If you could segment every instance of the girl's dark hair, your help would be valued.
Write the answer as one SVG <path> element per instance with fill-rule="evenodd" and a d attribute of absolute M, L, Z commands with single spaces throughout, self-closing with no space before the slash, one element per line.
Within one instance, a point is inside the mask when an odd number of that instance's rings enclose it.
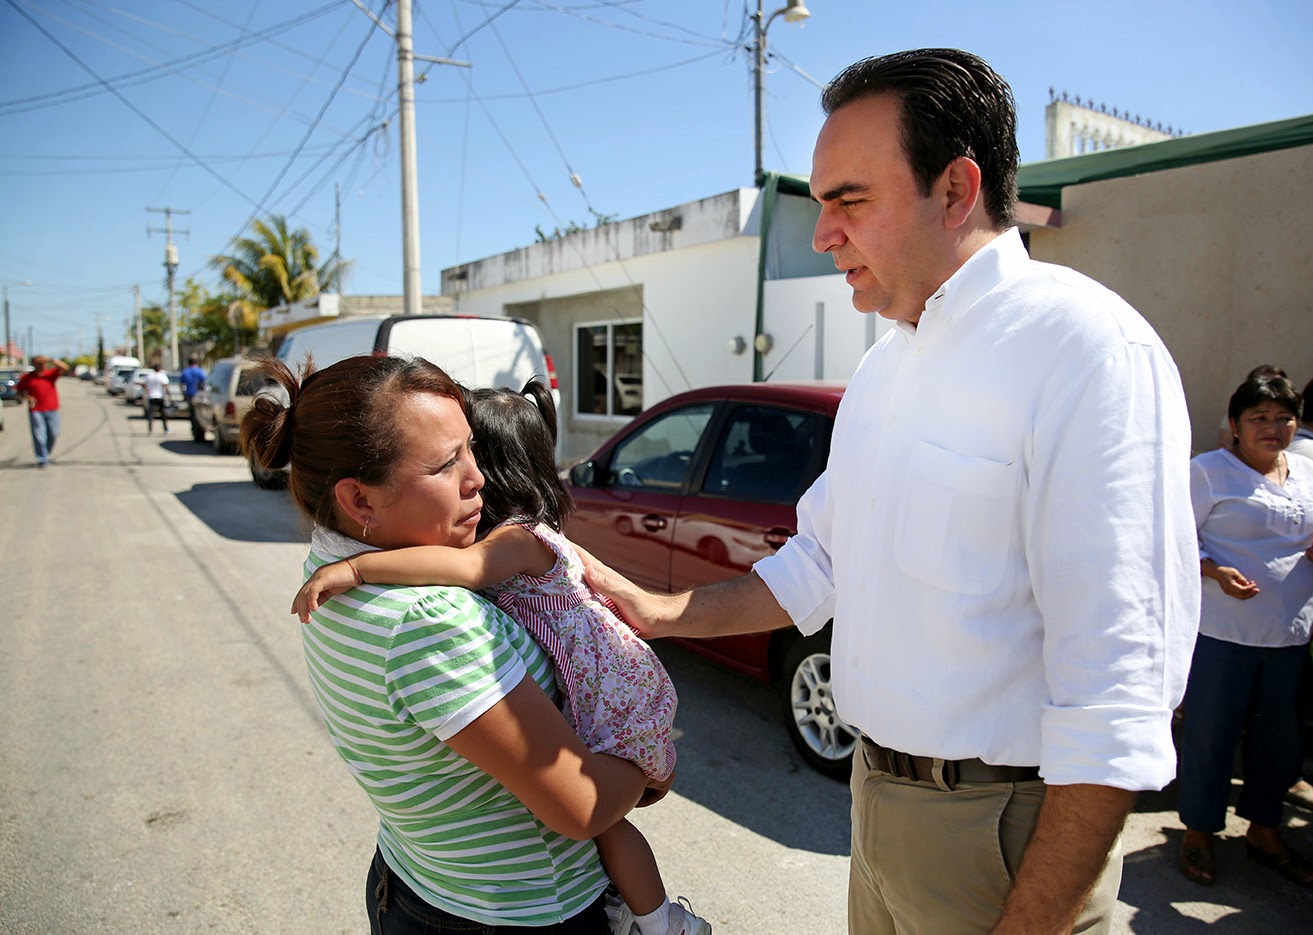
<path fill-rule="evenodd" d="M 242 451 L 249 460 L 267 469 L 278 469 L 290 464 L 289 491 L 296 506 L 314 521 L 344 534 L 338 519 L 334 486 L 338 481 L 350 477 L 372 486 L 385 486 L 404 453 L 398 414 L 400 399 L 413 394 L 425 393 L 452 398 L 468 413 L 461 387 L 439 367 L 422 358 L 356 356 L 317 371 L 308 357 L 299 380 L 286 364 L 275 358 L 262 358 L 261 370 L 276 387 L 259 393 L 241 423 L 240 438 Z"/>
<path fill-rule="evenodd" d="M 1239 386 L 1230 398 L 1227 418 L 1238 421 L 1242 413 L 1265 402 L 1273 402 L 1282 407 L 1290 410 L 1298 420 L 1302 413 L 1301 396 L 1289 379 L 1283 376 L 1264 375 L 1248 379 Z"/>
<path fill-rule="evenodd" d="M 560 531 L 575 506 L 558 473 L 555 450 L 557 435 L 556 413 L 550 390 L 538 380 L 530 380 L 520 392 L 502 388 L 466 390 L 468 407 L 475 444 L 475 459 L 486 481 L 482 490 L 483 508 L 477 534 L 482 535 L 507 519 L 523 517 Z"/>
<path fill-rule="evenodd" d="M 849 66 L 828 84 L 822 94 L 821 105 L 826 116 L 852 101 L 880 94 L 894 94 L 900 101 L 902 147 L 923 197 L 929 195 L 936 180 L 953 160 L 967 156 L 980 166 L 982 193 L 987 214 L 999 231 L 1014 225 L 1017 196 L 1016 175 L 1019 161 L 1014 97 L 1008 83 L 978 56 L 956 49 L 919 49 L 866 59 Z"/>

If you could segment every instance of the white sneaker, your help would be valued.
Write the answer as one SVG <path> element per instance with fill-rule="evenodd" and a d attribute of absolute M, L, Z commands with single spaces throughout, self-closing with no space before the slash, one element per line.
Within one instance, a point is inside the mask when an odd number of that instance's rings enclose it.
<path fill-rule="evenodd" d="M 604 891 L 604 906 L 611 935 L 630 935 L 635 932 L 634 917 L 629 907 L 619 895 L 615 887 L 611 885 Z"/>
<path fill-rule="evenodd" d="M 711 935 L 712 931 L 711 925 L 705 920 L 695 915 L 692 911 L 685 898 L 681 896 L 670 904 L 668 935 Z"/>

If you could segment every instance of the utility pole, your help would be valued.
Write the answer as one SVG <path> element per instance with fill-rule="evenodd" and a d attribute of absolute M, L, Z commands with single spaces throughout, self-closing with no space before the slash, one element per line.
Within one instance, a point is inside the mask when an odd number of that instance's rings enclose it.
<path fill-rule="evenodd" d="M 774 19 L 782 14 L 786 22 L 801 23 L 811 16 L 803 0 L 787 0 L 787 5 L 775 11 L 767 18 L 764 13 L 763 0 L 758 0 L 756 13 L 753 18 L 755 23 L 754 74 L 754 157 L 754 184 L 761 187 L 763 179 L 762 151 L 764 100 L 764 74 L 766 67 L 766 48 L 767 32 Z"/>
<path fill-rule="evenodd" d="M 413 48 L 412 0 L 397 0 L 395 31 L 391 29 L 358 0 L 352 1 L 383 30 L 393 37 L 397 44 L 399 117 L 403 242 L 403 310 L 405 314 L 419 314 L 422 307 L 422 293 L 420 260 L 416 142 L 414 120 L 414 60 L 469 68 L 471 63 L 415 54 Z"/>
<path fill-rule="evenodd" d="M 143 326 L 141 310 L 140 288 L 139 284 L 135 284 L 133 288 L 135 304 L 135 312 L 134 317 L 136 337 L 136 347 L 138 362 L 145 363 L 144 349 Z"/>
<path fill-rule="evenodd" d="M 335 183 L 335 250 L 334 254 L 335 268 L 334 272 L 335 290 L 337 294 L 341 295 L 341 271 L 342 267 L 341 256 L 341 212 L 340 183 Z"/>
<path fill-rule="evenodd" d="M 170 356 L 168 369 L 177 369 L 179 354 L 175 297 L 175 277 L 178 266 L 178 253 L 172 238 L 172 218 L 173 214 L 190 215 L 190 210 L 146 207 L 148 212 L 165 214 L 165 227 L 163 231 L 166 235 L 165 259 L 164 263 L 167 273 L 168 301 L 170 336 Z M 160 232 L 159 228 L 151 228 L 148 222 L 147 231 L 148 237 L 153 232 Z M 182 232 L 189 238 L 190 231 L 188 229 Z"/>
<path fill-rule="evenodd" d="M 3 288 L 4 339 L 4 356 L 6 364 L 10 363 L 11 342 L 10 329 L 10 310 L 8 292 L 8 286 L 6 282 Z"/>

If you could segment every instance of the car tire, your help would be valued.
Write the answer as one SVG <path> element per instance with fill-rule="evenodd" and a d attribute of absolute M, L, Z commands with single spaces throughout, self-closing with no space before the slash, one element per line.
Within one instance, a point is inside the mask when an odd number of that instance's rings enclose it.
<path fill-rule="evenodd" d="M 836 779 L 846 780 L 850 774 L 852 756 L 859 738 L 859 732 L 840 718 L 836 709 L 832 690 L 830 656 L 830 629 L 828 625 L 822 632 L 795 640 L 784 656 L 779 687 L 783 718 L 790 738 L 806 762 L 821 773 Z"/>
<path fill-rule="evenodd" d="M 216 425 L 213 435 L 213 445 L 215 453 L 221 455 L 226 455 L 234 453 L 236 447 L 226 441 L 223 434 Z"/>
<path fill-rule="evenodd" d="M 279 470 L 271 470 L 259 467 L 252 461 L 251 466 L 252 478 L 257 487 L 266 490 L 281 490 L 287 488 L 288 476 L 286 472 Z"/>

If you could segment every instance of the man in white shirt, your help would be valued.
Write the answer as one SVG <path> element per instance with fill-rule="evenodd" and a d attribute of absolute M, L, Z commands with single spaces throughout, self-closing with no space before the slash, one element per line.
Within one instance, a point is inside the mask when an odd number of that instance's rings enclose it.
<path fill-rule="evenodd" d="M 833 619 L 831 672 L 840 714 L 864 733 L 854 758 L 849 928 L 852 933 L 1109 931 L 1120 877 L 1119 835 L 1137 790 L 1163 788 L 1175 772 L 1170 716 L 1182 695 L 1198 622 L 1198 554 L 1189 494 L 1190 425 L 1177 369 L 1151 327 L 1119 297 L 1076 272 L 1030 261 L 1014 226 L 1016 154 L 1014 104 L 1009 86 L 978 57 L 954 50 L 918 50 L 859 62 L 828 85 L 821 100 L 828 117 L 816 144 L 810 188 L 822 208 L 812 245 L 845 271 L 856 309 L 897 323 L 862 360 L 839 408 L 827 470 L 798 504 L 798 535 L 742 578 L 677 595 L 649 595 L 594 561 L 589 581 L 613 597 L 644 636 L 716 636 L 795 625 L 809 635 Z"/>
<path fill-rule="evenodd" d="M 157 413 L 161 422 L 164 434 L 169 434 L 166 409 L 166 396 L 170 382 L 167 373 L 163 372 L 160 364 L 155 362 L 151 371 L 143 378 L 148 434 L 153 431 L 153 418 Z"/>
<path fill-rule="evenodd" d="M 1303 408 L 1301 422 L 1296 431 L 1294 438 L 1286 449 L 1288 453 L 1295 453 L 1313 459 L 1313 379 L 1302 390 Z"/>

